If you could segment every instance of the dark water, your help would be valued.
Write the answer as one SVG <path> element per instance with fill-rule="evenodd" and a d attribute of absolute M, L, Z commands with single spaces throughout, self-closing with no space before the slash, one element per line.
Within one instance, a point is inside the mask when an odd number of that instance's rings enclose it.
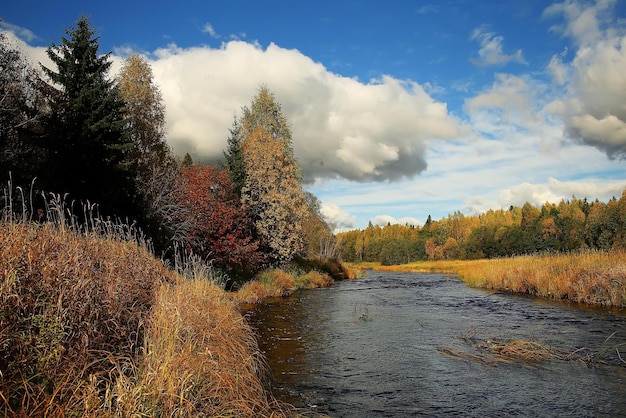
<path fill-rule="evenodd" d="M 369 272 L 366 279 L 339 283 L 333 288 L 300 292 L 289 298 L 260 306 L 246 314 L 259 334 L 259 343 L 273 370 L 275 395 L 301 408 L 303 412 L 314 411 L 336 417 L 470 416 L 490 417 L 567 416 L 626 416 L 626 365 L 620 358 L 626 359 L 626 315 L 620 312 L 590 308 L 468 288 L 454 277 L 438 274 L 405 274 Z M 533 341 L 549 352 L 548 359 L 535 361 L 499 355 L 486 347 L 512 340 Z"/>

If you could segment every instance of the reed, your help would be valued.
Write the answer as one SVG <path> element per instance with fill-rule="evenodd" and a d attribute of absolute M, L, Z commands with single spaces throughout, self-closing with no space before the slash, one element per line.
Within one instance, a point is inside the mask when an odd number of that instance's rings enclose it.
<path fill-rule="evenodd" d="M 626 252 L 622 251 L 603 252 L 599 251 L 585 251 L 585 252 L 562 254 L 546 254 L 496 259 L 466 260 L 451 260 L 420 262 L 397 266 L 372 266 L 376 269 L 403 272 L 445 272 L 457 274 L 461 280 L 471 286 L 504 291 L 523 293 L 558 300 L 564 300 L 589 304 L 622 308 L 626 306 Z"/>

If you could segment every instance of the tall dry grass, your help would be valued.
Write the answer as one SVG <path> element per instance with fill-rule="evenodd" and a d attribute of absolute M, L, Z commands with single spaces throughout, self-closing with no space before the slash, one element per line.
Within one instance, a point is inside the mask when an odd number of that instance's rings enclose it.
<path fill-rule="evenodd" d="M 210 417 L 219 416 L 278 416 L 286 412 L 268 395 L 263 378 L 267 372 L 252 331 L 237 310 L 231 298 L 220 288 L 206 280 L 184 281 L 176 286 L 161 286 L 157 292 L 155 304 L 147 333 L 146 352 L 134 377 L 128 378 L 123 375 L 117 381 L 117 412 L 124 416 Z"/>
<path fill-rule="evenodd" d="M 190 281 L 171 271 L 145 249 L 134 243 L 82 233 L 48 223 L 0 222 L 0 416 L 203 416 L 268 416 L 279 414 L 263 385 L 263 363 L 252 334 L 227 294 L 207 279 Z"/>
<path fill-rule="evenodd" d="M 263 302 L 266 298 L 287 296 L 297 289 L 308 289 L 328 287 L 334 282 L 331 276 L 327 273 L 314 270 L 306 272 L 290 272 L 280 269 L 271 269 L 259 273 L 253 280 L 246 283 L 232 296 L 238 303 L 255 304 Z"/>
<path fill-rule="evenodd" d="M 498 259 L 434 261 L 430 262 L 420 262 L 399 266 L 373 266 L 377 269 L 395 271 L 443 271 L 457 274 L 464 282 L 471 286 L 522 293 L 559 300 L 565 300 L 596 305 L 619 307 L 626 307 L 626 252 L 620 251 L 608 252 L 589 251 L 580 253 L 560 254 L 548 254 Z"/>

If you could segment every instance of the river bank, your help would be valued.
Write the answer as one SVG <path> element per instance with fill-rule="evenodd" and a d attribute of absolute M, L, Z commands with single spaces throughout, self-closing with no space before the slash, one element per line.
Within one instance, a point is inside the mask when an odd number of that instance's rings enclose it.
<path fill-rule="evenodd" d="M 456 274 L 464 282 L 470 286 L 474 287 L 526 294 L 550 299 L 618 308 L 626 308 L 626 252 L 622 251 L 602 252 L 598 251 L 588 251 L 568 254 L 546 254 L 495 259 L 421 261 L 403 265 L 385 266 L 373 263 L 361 264 L 351 264 L 351 266 L 383 271 L 404 272 L 444 272 Z"/>
<path fill-rule="evenodd" d="M 278 417 L 291 415 L 292 409 L 274 399 L 267 387 L 268 371 L 253 332 L 239 311 L 238 303 L 207 276 L 189 280 L 168 269 L 148 251 L 134 243 L 82 234 L 48 224 L 0 223 L 0 412 L 1 416 L 88 416 L 111 417 L 142 416 L 207 416 Z"/>

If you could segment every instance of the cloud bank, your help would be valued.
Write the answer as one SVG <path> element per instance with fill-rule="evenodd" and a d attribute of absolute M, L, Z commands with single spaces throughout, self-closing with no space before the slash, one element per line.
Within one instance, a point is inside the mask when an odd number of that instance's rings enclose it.
<path fill-rule="evenodd" d="M 151 61 L 156 83 L 160 86 L 167 109 L 167 125 L 169 141 L 177 153 L 188 152 L 202 161 L 213 161 L 221 157 L 234 116 L 240 114 L 241 106 L 248 106 L 261 85 L 266 85 L 282 105 L 284 113 L 291 125 L 295 151 L 307 181 L 317 178 L 343 178 L 359 182 L 393 180 L 412 177 L 426 169 L 426 149 L 429 140 L 456 138 L 466 130 L 461 123 L 449 114 L 446 105 L 433 99 L 420 84 L 387 76 L 366 83 L 334 74 L 298 51 L 285 49 L 271 43 L 267 48 L 244 41 L 230 41 L 218 49 L 202 47 L 184 49 L 171 45 L 153 52 Z"/>

